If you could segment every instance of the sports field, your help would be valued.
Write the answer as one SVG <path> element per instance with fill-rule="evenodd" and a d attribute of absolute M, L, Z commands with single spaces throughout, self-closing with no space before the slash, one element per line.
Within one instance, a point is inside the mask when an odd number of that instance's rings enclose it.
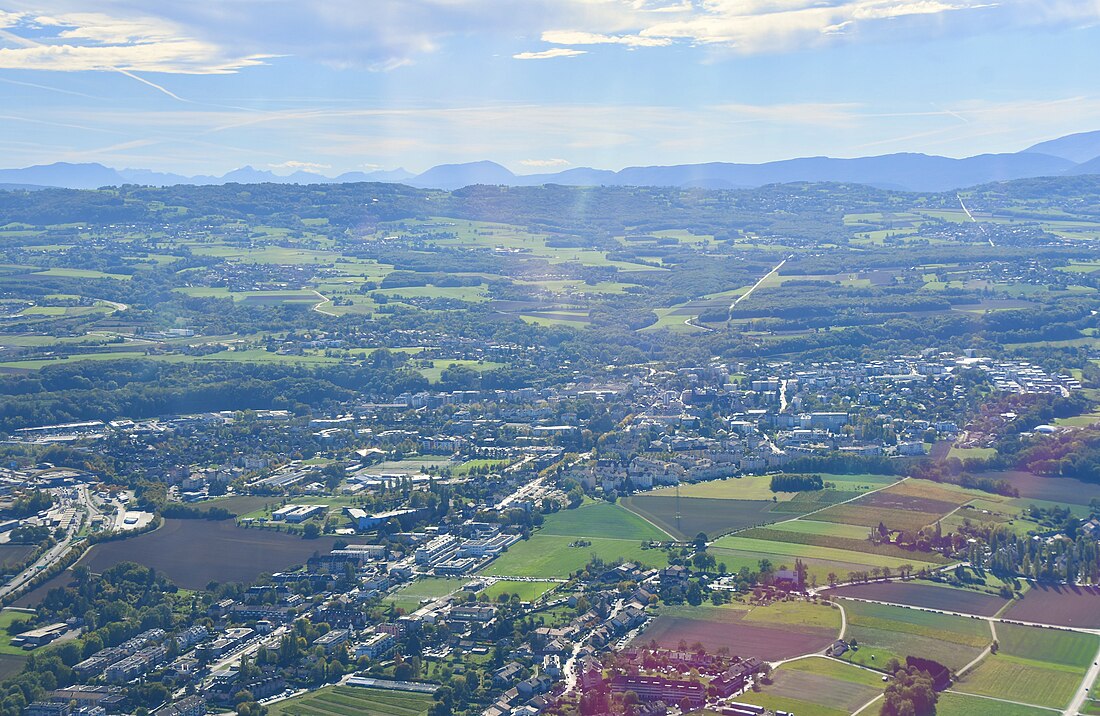
<path fill-rule="evenodd" d="M 402 587 L 385 601 L 393 603 L 395 607 L 411 612 L 419 608 L 423 600 L 440 598 L 460 589 L 467 580 L 457 578 L 428 577 L 422 578 Z"/>

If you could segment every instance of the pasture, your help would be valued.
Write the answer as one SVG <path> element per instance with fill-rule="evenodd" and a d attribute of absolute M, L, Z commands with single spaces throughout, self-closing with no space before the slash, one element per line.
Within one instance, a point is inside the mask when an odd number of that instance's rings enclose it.
<path fill-rule="evenodd" d="M 1045 709 L 1009 703 L 999 699 L 989 699 L 948 691 L 940 694 L 936 710 L 937 716 L 1048 716 L 1051 712 Z"/>
<path fill-rule="evenodd" d="M 618 505 L 605 502 L 593 502 L 568 510 L 563 510 L 547 515 L 539 534 L 570 536 L 575 537 L 597 537 L 636 540 L 656 540 L 660 541 L 670 539 L 668 535 L 638 515 Z"/>
<path fill-rule="evenodd" d="M 425 716 L 433 701 L 431 696 L 426 694 L 342 686 L 327 686 L 310 693 L 270 705 L 268 709 L 269 716 Z"/>
<path fill-rule="evenodd" d="M 1000 647 L 999 653 L 1046 664 L 1078 669 L 1083 673 L 1092 662 L 1100 646 L 1100 637 L 1088 634 L 1056 629 L 1048 629 L 1001 623 L 997 625 L 997 634 Z"/>
<path fill-rule="evenodd" d="M 27 622 L 34 615 L 33 611 L 18 609 L 14 609 L 9 607 L 0 611 L 0 655 L 5 656 L 18 656 L 26 653 L 21 647 L 12 645 L 10 642 L 9 629 L 15 621 Z M 0 669 L 2 669 L 2 662 L 0 662 Z"/>
<path fill-rule="evenodd" d="M 582 569 L 594 556 L 610 563 L 618 560 L 631 561 L 650 567 L 667 567 L 667 553 L 658 549 L 643 549 L 640 542 L 632 539 L 586 538 L 538 533 L 529 539 L 512 545 L 507 551 L 483 569 L 481 573 L 489 576 L 512 577 L 568 578 L 572 574 Z"/>
<path fill-rule="evenodd" d="M 497 601 L 501 595 L 517 595 L 521 601 L 534 601 L 558 586 L 554 582 L 535 582 L 521 581 L 499 580 L 484 589 L 482 593 L 486 595 L 491 601 Z"/>
<path fill-rule="evenodd" d="M 1070 669 L 1045 667 L 1023 659 L 1018 659 L 1007 655 L 999 654 L 988 657 L 954 686 L 955 691 L 970 693 L 1060 709 L 1066 706 L 1080 684 L 1084 674 Z"/>
<path fill-rule="evenodd" d="M 992 636 L 986 621 L 920 611 L 906 608 L 856 602 L 846 600 L 841 603 L 848 616 L 847 637 L 857 640 L 859 649 L 846 652 L 842 658 L 861 665 L 882 668 L 890 658 L 896 658 L 903 663 L 908 655 L 936 660 L 954 670 L 960 669 L 981 653 L 992 641 Z"/>

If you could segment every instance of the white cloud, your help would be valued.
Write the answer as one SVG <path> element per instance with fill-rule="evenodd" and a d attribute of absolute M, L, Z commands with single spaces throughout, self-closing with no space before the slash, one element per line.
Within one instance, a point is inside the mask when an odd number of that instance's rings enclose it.
<path fill-rule="evenodd" d="M 269 168 L 279 170 L 304 171 L 308 172 L 319 173 L 323 170 L 331 169 L 333 165 L 329 164 L 291 160 L 278 163 L 272 163 L 267 165 Z"/>
<path fill-rule="evenodd" d="M 519 164 L 525 167 L 536 168 L 559 168 L 569 166 L 573 163 L 565 159 L 555 158 L 550 159 L 525 159 L 520 161 Z"/>
<path fill-rule="evenodd" d="M 554 48 L 548 50 L 536 52 L 523 52 L 513 55 L 513 59 L 524 60 L 532 60 L 549 59 L 567 57 L 572 57 L 587 54 L 587 51 L 567 48 Z"/>
<path fill-rule="evenodd" d="M 542 34 L 542 40 L 551 44 L 572 45 L 616 44 L 634 47 L 655 47 L 671 45 L 672 40 L 668 38 L 652 37 L 644 37 L 637 35 L 613 35 L 576 31 L 547 31 Z"/>
<path fill-rule="evenodd" d="M 72 72 L 87 71 L 131 71 L 195 74 L 224 74 L 260 64 L 273 55 L 232 53 L 215 44 L 188 36 L 171 23 L 156 18 L 140 17 L 122 18 L 100 13 L 65 13 L 49 15 L 31 15 L 27 13 L 5 13 L 0 16 L 1 36 L 18 47 L 0 47 L 0 69 L 38 70 Z"/>

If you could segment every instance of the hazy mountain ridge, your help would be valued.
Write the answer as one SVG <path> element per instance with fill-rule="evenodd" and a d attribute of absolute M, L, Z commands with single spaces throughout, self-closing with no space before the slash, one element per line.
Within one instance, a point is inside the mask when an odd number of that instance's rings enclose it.
<path fill-rule="evenodd" d="M 75 164 L 62 162 L 19 169 L 0 170 L 0 185 L 47 186 L 83 189 L 131 183 L 151 185 L 249 183 L 327 183 L 372 182 L 404 183 L 414 187 L 451 190 L 475 184 L 533 186 L 541 184 L 631 186 L 673 186 L 685 188 L 735 189 L 790 182 L 842 182 L 864 184 L 880 188 L 919 191 L 944 191 L 991 182 L 1035 177 L 1100 173 L 1100 131 L 1070 135 L 1038 144 L 1016 153 L 978 155 L 959 159 L 915 153 L 904 153 L 845 159 L 817 156 L 755 164 L 718 162 L 664 166 L 629 167 L 616 171 L 579 167 L 553 173 L 518 175 L 501 165 L 490 161 L 438 165 L 418 175 L 403 170 L 346 172 L 334 178 L 301 170 L 285 176 L 247 166 L 216 176 L 189 176 L 138 169 L 115 169 L 94 163 Z"/>

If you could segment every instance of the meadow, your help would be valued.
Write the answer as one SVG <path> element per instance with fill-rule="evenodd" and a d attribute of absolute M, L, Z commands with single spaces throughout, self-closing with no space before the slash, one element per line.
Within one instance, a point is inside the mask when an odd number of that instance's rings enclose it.
<path fill-rule="evenodd" d="M 521 601 L 535 601 L 557 586 L 554 582 L 538 582 L 499 580 L 484 589 L 482 593 L 486 595 L 490 600 L 496 602 L 501 595 L 517 595 Z"/>
<path fill-rule="evenodd" d="M 269 716 L 425 716 L 433 701 L 430 695 L 416 693 L 341 686 L 327 686 L 311 693 L 269 705 L 268 710 Z"/>
<path fill-rule="evenodd" d="M 468 580 L 457 578 L 431 577 L 422 577 L 400 588 L 384 601 L 391 604 L 407 613 L 411 613 L 420 607 L 422 602 L 426 600 L 434 600 L 448 595 L 461 589 Z"/>
<path fill-rule="evenodd" d="M 848 620 L 847 638 L 856 640 L 859 648 L 845 653 L 842 658 L 853 663 L 881 669 L 891 657 L 903 663 L 908 655 L 936 660 L 954 670 L 960 669 L 980 654 L 992 641 L 992 634 L 986 621 L 905 608 L 843 600 L 842 605 L 846 612 Z"/>
<path fill-rule="evenodd" d="M 595 556 L 609 563 L 619 560 L 631 561 L 654 568 L 667 566 L 667 553 L 658 549 L 643 549 L 639 541 L 631 539 L 616 539 L 593 537 L 581 537 L 546 534 L 538 532 L 529 539 L 515 544 L 480 572 L 485 575 L 507 577 L 531 577 L 564 579 L 583 568 Z M 591 544 L 570 546 L 581 541 Z"/>
<path fill-rule="evenodd" d="M 632 540 L 652 540 L 661 541 L 669 539 L 669 535 L 638 515 L 618 505 L 605 502 L 590 502 L 574 509 L 563 510 L 547 515 L 538 534 L 580 537 L 593 537 Z"/>

